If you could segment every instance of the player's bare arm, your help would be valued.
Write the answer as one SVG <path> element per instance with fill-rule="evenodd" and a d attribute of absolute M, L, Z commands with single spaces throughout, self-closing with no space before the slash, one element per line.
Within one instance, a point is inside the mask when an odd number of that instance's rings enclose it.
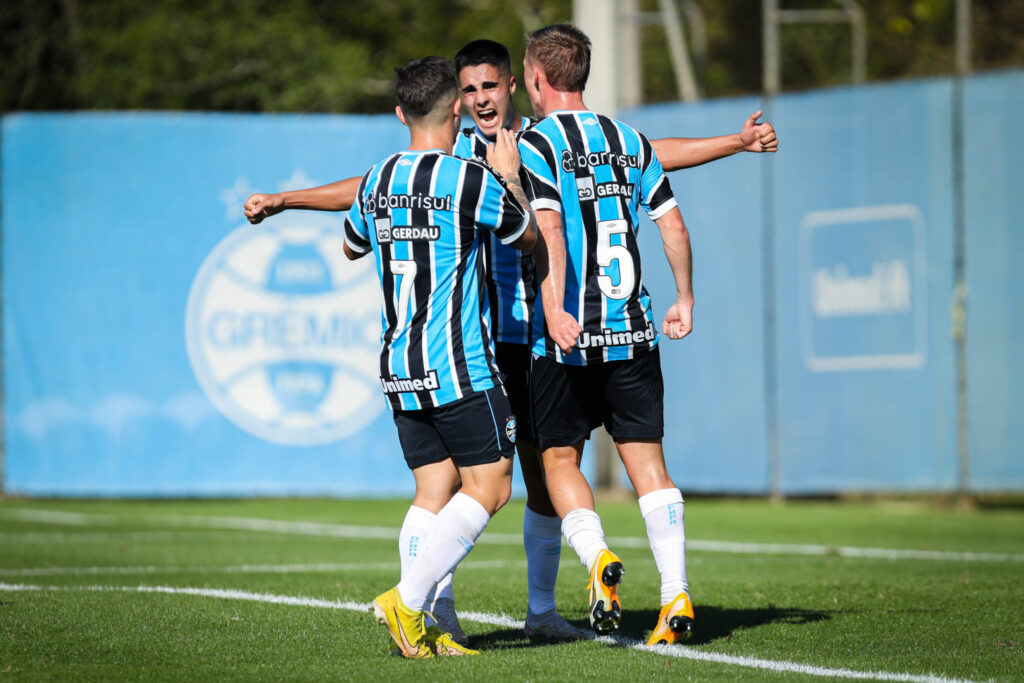
<path fill-rule="evenodd" d="M 704 138 L 662 138 L 650 141 L 657 156 L 666 172 L 697 166 L 744 151 L 759 153 L 769 153 L 778 151 L 778 141 L 772 124 L 766 121 L 758 122 L 763 112 L 759 110 L 748 117 L 740 131 L 735 134 Z"/>
<path fill-rule="evenodd" d="M 288 209 L 298 209 L 332 211 L 346 211 L 353 205 L 361 177 L 353 177 L 317 187 L 271 194 L 255 193 L 249 196 L 244 205 L 245 215 L 251 224 L 258 224 L 264 219 Z"/>
<path fill-rule="evenodd" d="M 535 212 L 540 235 L 533 252 L 540 288 L 545 321 L 550 335 L 564 353 L 568 353 L 575 346 L 582 329 L 578 321 L 563 308 L 564 298 L 566 256 L 564 232 L 561 214 L 556 211 L 542 209 Z"/>
<path fill-rule="evenodd" d="M 495 142 L 487 145 L 487 162 L 504 180 L 509 191 L 530 216 L 530 224 L 523 236 L 512 245 L 519 249 L 527 252 L 532 249 L 536 241 L 537 232 L 536 217 L 523 189 L 519 175 L 521 160 L 515 135 L 509 129 L 500 129 L 496 135 Z M 530 235 L 526 241 L 522 239 Z"/>
<path fill-rule="evenodd" d="M 661 234 L 664 248 L 676 286 L 676 300 L 668 310 L 663 323 L 662 332 L 671 339 L 681 339 L 692 331 L 692 312 L 694 300 L 692 286 L 692 256 L 688 231 L 679 210 L 676 206 L 655 221 Z"/>

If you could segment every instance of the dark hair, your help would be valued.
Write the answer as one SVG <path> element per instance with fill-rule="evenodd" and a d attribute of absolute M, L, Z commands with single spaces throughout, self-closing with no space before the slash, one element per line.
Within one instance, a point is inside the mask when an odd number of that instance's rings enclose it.
<path fill-rule="evenodd" d="M 496 67 L 507 75 L 511 75 L 511 66 L 510 53 L 505 45 L 491 40 L 479 39 L 466 44 L 455 54 L 455 69 L 458 74 L 465 66 L 474 66 L 482 64 L 488 64 Z"/>
<path fill-rule="evenodd" d="M 395 87 L 395 95 L 405 116 L 414 119 L 419 119 L 431 113 L 446 94 L 456 98 L 457 89 L 455 72 L 452 64 L 447 58 L 436 56 L 430 56 L 411 61 L 401 67 L 395 69 L 397 76 Z"/>
<path fill-rule="evenodd" d="M 591 43 L 588 37 L 572 24 L 560 23 L 542 28 L 527 36 L 526 54 L 529 61 L 541 69 L 550 85 L 556 90 L 568 92 L 583 92 L 589 75 L 591 56 Z"/>

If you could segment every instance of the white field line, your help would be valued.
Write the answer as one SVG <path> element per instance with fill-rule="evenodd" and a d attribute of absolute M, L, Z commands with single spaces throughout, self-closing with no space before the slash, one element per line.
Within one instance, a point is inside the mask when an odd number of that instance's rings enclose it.
<path fill-rule="evenodd" d="M 111 524 L 116 522 L 116 516 L 98 513 L 80 513 L 24 508 L 1 510 L 2 516 L 23 521 L 72 526 L 96 526 L 104 523 Z"/>
<path fill-rule="evenodd" d="M 218 529 L 198 530 L 157 531 L 125 531 L 91 532 L 68 531 L 64 532 L 24 532 L 0 533 L 0 544 L 93 544 L 140 543 L 209 543 L 214 541 L 237 542 L 246 538 L 257 538 L 262 537 L 256 533 L 241 535 L 237 532 L 226 532 Z"/>
<path fill-rule="evenodd" d="M 687 550 L 739 554 L 832 556 L 850 558 L 897 560 L 928 560 L 974 562 L 1024 562 L 1024 554 L 985 552 L 879 548 L 806 544 L 752 543 L 687 539 Z M 320 537 L 398 540 L 398 529 L 389 527 L 364 526 L 240 517 L 216 517 L 177 515 L 151 515 L 137 519 L 146 523 L 170 525 L 181 528 L 224 529 L 307 535 Z M 37 510 L 14 509 L 0 511 L 1 517 L 46 523 L 48 516 L 53 515 L 52 523 L 62 524 L 62 515 L 71 515 L 70 519 L 87 520 L 87 513 L 68 513 Z M 523 543 L 521 535 L 492 532 L 485 532 L 478 543 L 519 546 Z M 643 537 L 610 537 L 606 540 L 611 547 L 646 548 L 649 542 Z M 114 517 L 106 514 L 97 514 L 98 524 L 110 524 Z M 86 524 L 84 520 L 73 524 Z"/>
<path fill-rule="evenodd" d="M 183 566 L 177 565 L 64 567 L 52 566 L 14 569 L 0 568 L 0 577 L 61 576 L 146 575 L 193 574 L 271 574 L 356 572 L 367 571 L 400 571 L 399 562 L 377 562 L 373 563 L 323 563 L 274 565 L 268 564 L 250 564 L 231 566 Z M 468 560 L 459 564 L 459 570 L 484 569 L 488 570 L 515 567 L 526 568 L 526 560 L 514 561 L 495 560 L 491 561 L 478 561 Z"/>
<path fill-rule="evenodd" d="M 780 672 L 835 678 L 898 681 L 912 683 L 971 683 L 963 679 L 953 679 L 931 674 L 924 675 L 881 671 L 860 671 L 843 668 L 831 668 L 785 661 L 720 654 L 683 646 L 667 647 L 650 647 L 639 641 L 622 637 L 603 637 L 595 640 L 656 655 Z M 333 601 L 311 598 L 250 592 L 241 590 L 159 586 L 97 586 L 67 587 L 0 583 L 0 591 L 81 591 L 154 593 L 194 596 L 275 604 L 365 612 L 371 608 L 368 603 Z M 523 622 L 503 614 L 460 612 L 461 619 L 507 628 L 522 629 Z"/>

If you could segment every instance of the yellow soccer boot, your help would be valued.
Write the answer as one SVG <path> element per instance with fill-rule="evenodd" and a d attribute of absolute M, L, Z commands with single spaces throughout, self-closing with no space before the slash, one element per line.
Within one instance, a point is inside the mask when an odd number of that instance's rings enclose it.
<path fill-rule="evenodd" d="M 588 585 L 590 622 L 596 634 L 607 635 L 618 629 L 622 615 L 621 608 L 617 593 L 617 586 L 621 580 L 624 570 L 621 560 L 608 549 L 601 551 L 592 568 Z"/>
<path fill-rule="evenodd" d="M 662 607 L 656 626 L 646 645 L 670 644 L 683 641 L 690 635 L 694 621 L 694 608 L 686 591 L 680 593 L 669 603 Z"/>
<path fill-rule="evenodd" d="M 373 601 L 372 608 L 376 621 L 386 627 L 390 636 L 397 646 L 402 656 L 408 658 L 424 658 L 433 656 L 433 648 L 427 641 L 424 620 L 424 612 L 407 607 L 403 602 L 396 587 L 378 596 Z"/>

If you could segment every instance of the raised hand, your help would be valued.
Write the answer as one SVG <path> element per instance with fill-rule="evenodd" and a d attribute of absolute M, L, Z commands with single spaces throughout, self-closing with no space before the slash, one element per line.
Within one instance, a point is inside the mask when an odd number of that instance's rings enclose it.
<path fill-rule="evenodd" d="M 764 113 L 760 110 L 751 115 L 745 122 L 739 134 L 739 138 L 744 150 L 754 152 L 776 152 L 778 148 L 778 141 L 772 124 L 766 121 L 758 124 L 757 120 Z"/>
<path fill-rule="evenodd" d="M 249 196 L 244 205 L 244 211 L 248 221 L 252 224 L 259 224 L 263 219 L 276 214 L 284 210 L 284 200 L 279 194 L 266 194 L 256 193 Z"/>
<path fill-rule="evenodd" d="M 495 142 L 487 144 L 486 159 L 488 164 L 501 176 L 508 179 L 518 177 L 521 162 L 515 135 L 512 131 L 502 128 L 497 133 Z"/>

